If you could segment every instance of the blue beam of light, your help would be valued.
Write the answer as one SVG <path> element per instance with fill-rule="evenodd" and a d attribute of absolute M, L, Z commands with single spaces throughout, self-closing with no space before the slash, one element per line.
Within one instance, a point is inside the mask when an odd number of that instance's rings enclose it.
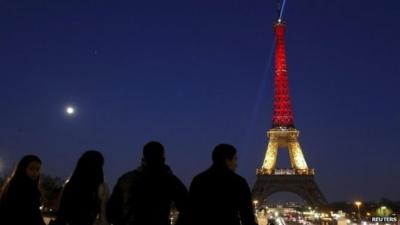
<path fill-rule="evenodd" d="M 248 126 L 245 132 L 244 137 L 241 144 L 241 149 L 251 149 L 250 143 L 255 142 L 250 138 L 254 138 L 254 132 L 257 119 L 260 113 L 263 113 L 263 117 L 267 116 L 264 112 L 260 112 L 261 105 L 263 104 L 267 93 L 273 94 L 273 90 L 270 90 L 267 84 L 273 83 L 273 77 L 274 73 L 272 71 L 272 65 L 275 48 L 274 48 L 276 40 L 274 39 L 271 46 L 268 59 L 266 61 L 265 69 L 264 69 L 261 82 L 259 84 L 257 95 L 253 109 L 251 114 L 249 120 Z M 265 151 L 265 149 L 260 150 L 258 151 Z"/>
<path fill-rule="evenodd" d="M 283 0 L 283 2 L 280 10 L 279 21 L 283 20 L 282 19 L 284 9 L 286 1 L 287 0 Z"/>

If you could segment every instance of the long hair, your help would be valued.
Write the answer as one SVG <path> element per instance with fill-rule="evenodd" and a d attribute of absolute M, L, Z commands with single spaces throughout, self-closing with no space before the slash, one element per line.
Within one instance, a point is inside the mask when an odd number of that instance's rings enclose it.
<path fill-rule="evenodd" d="M 22 186 L 28 184 L 34 185 L 34 186 L 38 187 L 38 184 L 40 179 L 33 180 L 29 178 L 26 172 L 28 165 L 32 162 L 37 162 L 41 164 L 41 161 L 39 157 L 34 155 L 25 155 L 19 162 L 17 166 L 10 177 L 7 180 L 4 186 L 3 191 L 0 196 L 0 199 L 7 195 L 8 189 L 12 186 Z"/>
<path fill-rule="evenodd" d="M 102 184 L 104 180 L 103 170 L 104 158 L 100 152 L 93 150 L 88 150 L 79 159 L 71 176 L 65 184 L 61 198 L 57 219 L 69 221 L 78 219 L 84 220 L 86 219 L 78 217 L 83 215 L 79 211 L 83 210 L 83 212 L 88 213 L 89 217 L 98 213 L 100 208 L 100 201 L 97 196 L 100 184 Z M 96 218 L 93 216 L 92 221 Z"/>
<path fill-rule="evenodd" d="M 89 150 L 82 155 L 78 161 L 74 171 L 70 178 L 68 182 L 71 185 L 75 186 L 79 186 L 83 189 L 87 191 L 97 191 L 99 185 L 104 182 L 104 176 L 103 169 L 104 159 L 101 153 L 97 151 L 93 150 Z"/>

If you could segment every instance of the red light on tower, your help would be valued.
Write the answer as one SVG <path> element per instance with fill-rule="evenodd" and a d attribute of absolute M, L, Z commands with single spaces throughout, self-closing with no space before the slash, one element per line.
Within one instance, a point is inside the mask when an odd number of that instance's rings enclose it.
<path fill-rule="evenodd" d="M 275 72 L 274 85 L 275 89 L 274 94 L 273 115 L 273 119 L 272 126 L 274 128 L 278 127 L 289 128 L 294 128 L 294 119 L 291 104 L 289 92 L 287 69 L 284 34 L 285 32 L 285 26 L 282 21 L 278 21 L 274 26 L 275 36 L 276 34 L 275 59 Z"/>

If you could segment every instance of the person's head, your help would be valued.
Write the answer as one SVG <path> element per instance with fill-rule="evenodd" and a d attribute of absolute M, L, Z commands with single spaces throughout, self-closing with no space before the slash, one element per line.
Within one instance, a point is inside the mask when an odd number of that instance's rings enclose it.
<path fill-rule="evenodd" d="M 148 142 L 143 148 L 143 163 L 147 166 L 154 167 L 158 167 L 163 166 L 165 162 L 164 149 L 163 145 L 158 142 L 154 141 L 150 141 L 152 142 Z"/>
<path fill-rule="evenodd" d="M 36 186 L 36 190 L 39 182 L 40 174 L 41 161 L 38 156 L 32 155 L 25 155 L 19 162 L 17 166 L 13 172 L 11 176 L 4 185 L 4 187 L 0 195 L 0 199 L 8 195 L 9 189 L 18 186 L 26 188 L 31 188 Z"/>
<path fill-rule="evenodd" d="M 226 167 L 233 171 L 235 171 L 237 167 L 237 161 L 236 150 L 232 145 L 226 144 L 218 144 L 214 149 L 212 153 L 212 157 L 213 163 L 214 165 L 222 167 Z"/>
<path fill-rule="evenodd" d="M 38 181 L 40 176 L 41 161 L 38 156 L 32 155 L 26 155 L 19 161 L 18 165 L 13 174 L 13 178 L 11 179 L 28 178 L 34 181 Z"/>
<path fill-rule="evenodd" d="M 103 170 L 104 159 L 101 153 L 95 150 L 89 150 L 82 155 L 78 161 L 74 171 L 69 181 L 76 183 L 80 183 L 83 185 L 88 185 L 92 188 L 96 188 L 104 181 L 104 177 Z"/>

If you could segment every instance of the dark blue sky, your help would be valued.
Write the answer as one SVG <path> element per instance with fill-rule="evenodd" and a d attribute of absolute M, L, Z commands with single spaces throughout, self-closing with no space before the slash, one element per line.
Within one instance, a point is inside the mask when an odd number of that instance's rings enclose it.
<path fill-rule="evenodd" d="M 224 141 L 238 147 L 239 165 L 238 173 L 242 175 L 253 185 L 255 178 L 255 169 L 261 166 L 267 142 L 266 132 L 271 126 L 273 75 L 270 57 L 274 40 L 272 25 L 276 17 L 274 0 L 129 1 L 3 0 L 0 5 L 0 157 L 4 164 L 2 175 L 24 154 L 35 153 L 43 159 L 43 173 L 67 178 L 84 149 L 98 149 L 104 154 L 106 179 L 113 185 L 118 176 L 139 165 L 142 147 L 148 140 L 158 140 L 166 146 L 167 161 L 179 177 L 188 185 L 192 177 L 210 165 L 210 154 L 213 146 Z M 400 66 L 398 53 L 400 49 L 400 2 L 396 0 L 376 1 L 369 0 L 297 1 L 288 0 L 283 17 L 287 24 L 286 42 L 290 85 L 296 126 L 301 132 L 300 141 L 308 164 L 317 170 L 317 181 L 328 200 L 376 200 L 382 197 L 400 199 L 400 165 L 399 161 L 400 111 L 398 87 L 400 82 Z M 66 116 L 63 109 L 69 104 L 77 106 L 77 114 L 73 117 Z M 287 151 L 281 151 L 279 162 L 280 167 L 288 167 Z"/>

